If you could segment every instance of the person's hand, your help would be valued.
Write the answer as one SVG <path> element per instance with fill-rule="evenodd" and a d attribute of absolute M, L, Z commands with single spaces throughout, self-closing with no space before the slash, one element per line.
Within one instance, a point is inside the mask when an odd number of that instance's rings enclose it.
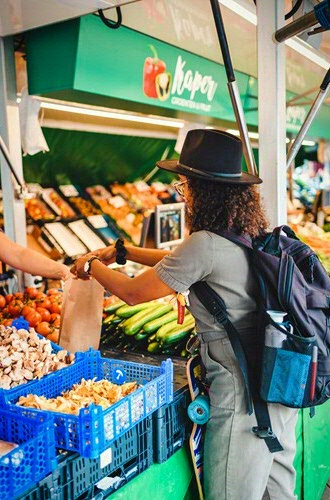
<path fill-rule="evenodd" d="M 115 262 L 116 258 L 116 248 L 112 245 L 108 246 L 108 247 L 91 252 L 89 255 L 93 255 L 98 257 L 101 261 L 104 264 L 108 266 L 114 262 Z"/>
<path fill-rule="evenodd" d="M 84 267 L 85 263 L 89 260 L 92 254 L 90 253 L 89 253 L 77 259 L 71 269 L 71 273 L 75 275 L 78 279 L 88 280 L 92 277 L 84 271 Z"/>
<path fill-rule="evenodd" d="M 70 268 L 67 266 L 63 264 L 62 266 L 61 273 L 61 280 L 66 281 L 71 277 L 72 277 L 70 272 Z"/>

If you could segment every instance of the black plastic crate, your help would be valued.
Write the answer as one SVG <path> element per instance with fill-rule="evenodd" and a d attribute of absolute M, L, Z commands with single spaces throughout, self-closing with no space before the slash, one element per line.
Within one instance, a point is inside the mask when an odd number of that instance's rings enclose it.
<path fill-rule="evenodd" d="M 155 412 L 153 417 L 154 433 L 154 460 L 158 463 L 162 463 L 169 459 L 175 452 L 181 448 L 190 435 L 192 427 L 192 423 L 189 418 L 187 413 L 187 409 L 191 400 L 188 387 L 186 386 L 175 392 L 173 402 L 167 405 L 162 407 Z"/>
<path fill-rule="evenodd" d="M 65 452 L 59 455 L 58 468 L 24 496 L 24 500 L 61 500 L 92 499 L 97 493 L 99 498 L 108 496 L 120 487 L 145 470 L 153 463 L 153 423 L 152 416 L 149 416 L 119 438 L 97 459 L 86 459 L 75 453 Z"/>

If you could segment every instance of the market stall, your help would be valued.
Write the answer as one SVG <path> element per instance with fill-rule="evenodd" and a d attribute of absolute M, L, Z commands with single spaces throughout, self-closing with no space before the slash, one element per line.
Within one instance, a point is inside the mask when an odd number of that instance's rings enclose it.
<path fill-rule="evenodd" d="M 180 201 L 171 185 L 172 176 L 156 176 L 144 181 L 159 157 L 176 157 L 177 132 L 185 121 L 198 121 L 227 130 L 233 126 L 234 114 L 225 95 L 227 91 L 223 66 L 155 39 L 150 50 L 150 37 L 125 27 L 117 32 L 108 31 L 96 16 L 88 16 L 28 33 L 28 71 L 30 92 L 44 99 L 44 134 L 51 152 L 24 158 L 24 172 L 29 191 L 24 201 L 26 212 L 29 244 L 54 259 L 70 263 L 77 257 L 122 237 L 136 245 L 143 244 L 143 231 L 149 231 L 153 246 L 158 246 L 155 225 L 150 229 L 145 223 L 151 212 L 157 213 L 156 207 L 164 207 Z M 143 405 L 149 410 L 141 415 L 141 404 L 133 407 L 128 424 L 123 417 L 125 403 L 131 408 L 135 393 L 125 395 L 118 407 L 118 433 L 111 434 L 111 423 L 104 429 L 100 423 L 100 412 L 83 420 L 82 412 L 73 418 L 57 414 L 56 431 L 43 471 L 24 479 L 12 496 L 33 499 L 38 495 L 62 498 L 119 498 L 149 496 L 160 499 L 169 494 L 174 498 L 197 498 L 187 441 L 191 427 L 186 411 L 189 399 L 185 378 L 186 341 L 194 332 L 194 322 L 188 313 L 182 325 L 178 326 L 173 298 L 133 309 L 111 297 L 105 297 L 100 345 L 104 378 L 113 382 L 113 368 L 108 358 L 118 359 L 120 369 L 129 372 L 128 364 L 135 363 L 128 380 L 147 393 Z M 320 498 L 329 473 L 330 463 L 324 444 L 311 452 L 310 441 L 330 440 L 323 430 L 327 409 L 323 406 L 311 422 L 304 409 L 297 426 L 296 489 L 299 498 Z M 57 342 L 61 307 L 61 293 L 42 295 L 40 291 L 29 288 L 24 295 L 15 297 L 15 305 L 8 297 L 1 310 L 2 323 L 8 326 L 21 315 L 41 335 L 50 341 Z M 38 398 L 45 394 L 55 400 L 61 390 L 68 390 L 86 374 L 91 378 L 99 377 L 99 353 L 87 354 L 70 366 L 20 387 L 10 387 L 4 402 L 12 406 L 21 398 L 29 398 L 30 390 Z M 136 137 L 112 132 L 104 123 L 82 124 L 80 104 L 84 112 L 105 112 L 104 108 L 118 109 L 159 118 L 169 117 L 173 122 L 153 131 L 153 137 L 140 131 Z M 148 384 L 159 377 L 171 379 L 167 356 L 174 360 L 174 395 L 167 389 L 157 393 L 158 406 L 148 392 Z M 245 102 L 247 109 L 257 96 L 255 77 L 238 71 L 239 86 L 246 89 Z M 187 67 L 206 76 L 204 90 L 180 87 Z M 319 244 L 303 228 L 297 233 L 324 256 L 328 256 L 327 237 L 318 232 Z M 74 121 L 80 122 L 81 130 L 70 130 L 62 106 L 70 105 L 70 100 L 75 102 L 76 112 Z M 248 116 L 249 126 L 257 126 L 257 113 L 252 109 Z M 24 456 L 13 450 L 11 457 L 20 466 Z M 131 275 L 141 272 L 141 268 L 127 266 L 123 271 Z M 101 428 L 101 435 L 88 434 L 93 425 Z M 157 77 L 155 65 L 162 66 L 163 79 Z M 321 114 L 321 128 L 327 123 L 328 113 Z M 167 226 L 163 244 L 172 241 Z M 148 76 L 148 64 L 155 73 L 152 82 Z M 54 466 L 55 448 L 62 450 Z M 140 373 L 139 369 L 151 372 L 151 378 Z M 9 487 L 7 476 L 0 489 Z M 169 90 L 171 83 L 176 90 L 170 97 Z M 50 113 L 51 105 L 60 108 Z M 111 438 L 103 440 L 110 429 Z M 8 433 L 0 438 L 10 441 Z M 21 419 L 24 427 L 25 410 Z M 84 430 L 76 432 L 80 425 Z"/>

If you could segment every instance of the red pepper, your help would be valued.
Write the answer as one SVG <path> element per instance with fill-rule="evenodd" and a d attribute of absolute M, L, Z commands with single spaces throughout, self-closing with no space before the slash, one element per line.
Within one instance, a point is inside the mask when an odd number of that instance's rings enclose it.
<path fill-rule="evenodd" d="M 157 75 L 162 73 L 166 71 L 166 63 L 158 58 L 157 52 L 151 44 L 150 47 L 155 57 L 148 57 L 145 59 L 143 73 L 143 90 L 146 96 L 154 98 L 157 98 L 156 83 L 156 79 Z"/>
<path fill-rule="evenodd" d="M 185 299 L 183 295 L 182 294 L 178 294 L 177 297 L 177 302 L 178 318 L 177 323 L 181 325 L 183 324 L 185 315 Z"/>

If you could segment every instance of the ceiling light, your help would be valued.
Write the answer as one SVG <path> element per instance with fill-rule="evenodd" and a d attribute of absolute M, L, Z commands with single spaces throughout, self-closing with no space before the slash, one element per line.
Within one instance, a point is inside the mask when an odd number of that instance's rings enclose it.
<path fill-rule="evenodd" d="M 248 132 L 248 135 L 250 139 L 254 139 L 255 140 L 259 139 L 259 133 L 255 132 Z M 240 136 L 240 132 L 238 130 L 234 129 L 227 129 L 226 132 L 236 136 Z"/>
<path fill-rule="evenodd" d="M 172 120 L 164 118 L 156 118 L 123 113 L 121 112 L 109 111 L 93 108 L 82 107 L 45 101 L 41 103 L 41 108 L 49 109 L 71 113 L 76 113 L 84 115 L 119 120 L 142 123 L 153 125 L 157 125 L 166 127 L 181 128 L 183 127 L 184 123 L 181 121 Z"/>
<path fill-rule="evenodd" d="M 256 26 L 257 24 L 257 16 L 252 11 L 238 3 L 232 0 L 219 0 L 219 3 L 228 8 L 239 15 L 244 18 L 248 21 Z"/>
<path fill-rule="evenodd" d="M 315 146 L 316 144 L 316 142 L 315 141 L 307 140 L 303 140 L 302 142 L 302 146 Z"/>
<path fill-rule="evenodd" d="M 285 41 L 286 44 L 291 48 L 320 66 L 328 71 L 330 62 L 321 56 L 312 48 L 308 44 L 302 40 L 296 38 L 292 38 Z"/>

